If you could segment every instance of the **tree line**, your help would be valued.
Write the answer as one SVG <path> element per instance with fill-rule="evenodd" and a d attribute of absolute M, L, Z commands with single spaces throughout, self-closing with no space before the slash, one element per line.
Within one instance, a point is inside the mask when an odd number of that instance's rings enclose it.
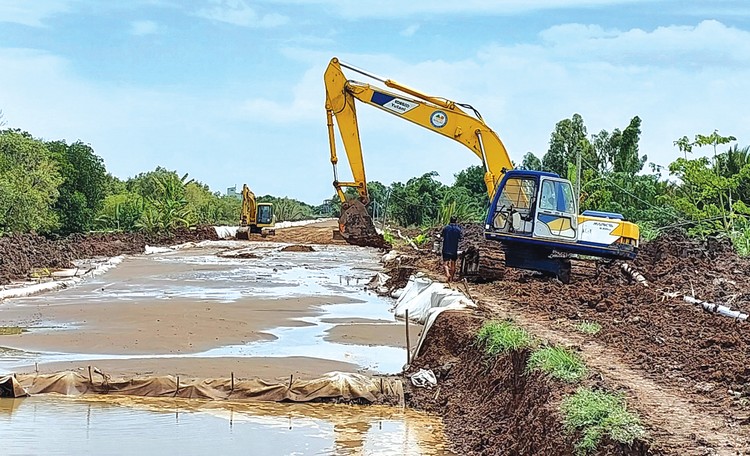
<path fill-rule="evenodd" d="M 553 172 L 569 179 L 579 191 L 580 208 L 620 213 L 640 226 L 643 237 L 649 239 L 666 229 L 679 228 L 691 236 L 703 237 L 719 235 L 729 237 L 741 253 L 750 255 L 750 147 L 738 147 L 734 136 L 721 136 L 718 131 L 673 140 L 676 158 L 667 168 L 654 165 L 639 149 L 641 119 L 636 116 L 623 128 L 589 134 L 582 117 L 576 114 L 557 123 L 550 136 L 548 151 L 540 158 L 531 152 L 525 154 L 517 168 Z M 84 142 L 44 141 L 18 129 L 0 130 L 0 233 L 25 232 L 58 235 L 99 230 L 163 232 L 199 224 L 238 224 L 241 203 L 237 198 L 210 191 L 207 185 L 161 167 L 123 180 L 108 173 L 102 159 Z M 367 183 L 371 201 L 368 208 L 377 224 L 425 228 L 444 224 L 454 214 L 463 222 L 483 222 L 489 203 L 481 166 L 471 166 L 455 174 L 452 185 L 441 184 L 435 171 L 388 185 L 375 181 Z M 257 201 L 274 203 L 277 220 L 296 220 L 339 215 L 340 202 L 336 196 L 315 206 L 290 198 L 263 195 Z M 711 156 L 693 158 L 692 151 L 707 147 Z M 349 188 L 347 197 L 356 197 L 356 193 Z"/>
<path fill-rule="evenodd" d="M 63 235 L 93 231 L 143 231 L 151 233 L 162 233 L 203 224 L 235 225 L 239 223 L 241 201 L 237 198 L 210 191 L 207 185 L 162 167 L 123 180 L 108 173 L 102 160 L 89 145 L 79 141 L 69 144 L 64 141 L 44 141 L 18 129 L 0 130 L 0 234 L 33 232 L 48 235 Z M 257 199 L 275 203 L 277 220 L 298 220 L 314 216 L 314 207 L 296 200 L 265 195 Z"/>

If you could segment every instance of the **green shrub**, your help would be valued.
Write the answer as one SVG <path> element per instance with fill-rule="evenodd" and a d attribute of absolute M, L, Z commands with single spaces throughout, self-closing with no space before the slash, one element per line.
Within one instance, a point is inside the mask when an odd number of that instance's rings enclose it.
<path fill-rule="evenodd" d="M 494 356 L 503 353 L 529 347 L 533 344 L 533 338 L 528 332 L 509 321 L 487 321 L 480 329 L 477 335 L 477 342 L 485 351 L 489 355 Z"/>
<path fill-rule="evenodd" d="M 386 242 L 392 245 L 394 245 L 395 240 L 395 236 L 390 231 L 384 230 L 382 234 L 383 234 L 383 237 Z"/>
<path fill-rule="evenodd" d="M 531 354 L 527 364 L 527 371 L 533 371 L 540 370 L 555 378 L 568 382 L 574 382 L 580 380 L 586 375 L 587 369 L 582 359 L 575 353 L 567 349 L 559 347 L 544 347 Z"/>
<path fill-rule="evenodd" d="M 628 411 L 623 397 L 611 394 L 604 391 L 587 388 L 579 388 L 575 394 L 564 399 L 561 406 L 564 425 L 568 432 L 581 431 L 581 438 L 576 445 L 577 454 L 584 455 L 594 451 L 604 435 L 608 435 L 613 441 L 629 445 L 644 435 L 645 431 L 637 415 Z"/>

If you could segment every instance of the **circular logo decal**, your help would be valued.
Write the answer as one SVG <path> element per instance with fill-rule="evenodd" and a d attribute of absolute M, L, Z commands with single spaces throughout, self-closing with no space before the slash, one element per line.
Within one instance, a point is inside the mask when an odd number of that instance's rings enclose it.
<path fill-rule="evenodd" d="M 439 110 L 432 113 L 430 117 L 430 121 L 432 125 L 436 128 L 441 128 L 446 125 L 447 121 L 447 115 L 442 111 Z"/>

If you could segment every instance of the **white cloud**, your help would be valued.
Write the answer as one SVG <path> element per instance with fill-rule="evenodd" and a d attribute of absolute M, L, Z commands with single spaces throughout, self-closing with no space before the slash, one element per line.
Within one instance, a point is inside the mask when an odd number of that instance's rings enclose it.
<path fill-rule="evenodd" d="M 286 24 L 290 18 L 274 13 L 260 15 L 243 0 L 211 0 L 212 7 L 200 9 L 195 14 L 200 17 L 240 26 L 258 28 L 271 28 Z"/>
<path fill-rule="evenodd" d="M 466 0 L 458 2 L 450 1 L 420 0 L 382 0 L 377 3 L 377 7 L 369 7 L 360 2 L 348 0 L 275 0 L 274 3 L 283 4 L 316 4 L 324 6 L 326 10 L 341 16 L 354 19 L 368 17 L 400 17 L 430 14 L 476 15 L 481 14 L 513 15 L 521 13 L 552 9 L 563 9 L 597 7 L 653 2 L 653 0 Z"/>
<path fill-rule="evenodd" d="M 659 27 L 650 32 L 638 28 L 622 32 L 618 30 L 606 30 L 594 25 L 570 24 L 551 27 L 540 34 L 545 47 L 550 49 L 555 57 L 570 62 L 601 60 L 626 64 L 657 66 L 691 66 L 716 65 L 723 66 L 746 65 L 750 60 L 750 32 L 727 26 L 715 20 L 705 20 L 694 26 L 677 26 Z"/>
<path fill-rule="evenodd" d="M 332 195 L 324 105 L 323 71 L 332 56 L 424 92 L 475 106 L 505 143 L 512 159 L 519 163 L 526 151 L 544 155 L 554 123 L 580 112 L 591 133 L 625 127 L 635 114 L 643 118 L 641 151 L 658 164 L 666 165 L 680 155 L 671 142 L 684 135 L 708 134 L 717 128 L 721 134 L 737 136 L 741 146 L 750 143 L 750 115 L 742 108 L 750 103 L 748 53 L 750 38 L 747 32 L 711 20 L 693 25 L 624 30 L 608 29 L 593 25 L 570 24 L 551 27 L 529 42 L 514 44 L 495 44 L 469 50 L 469 57 L 461 60 L 421 60 L 386 54 L 355 54 L 290 47 L 280 49 L 284 61 L 278 61 L 267 71 L 252 70 L 236 84 L 242 91 L 215 84 L 200 90 L 150 90 L 113 83 L 87 81 L 76 75 L 68 61 L 44 52 L 25 49 L 0 50 L 0 85 L 4 90 L 0 103 L 9 127 L 19 127 L 48 139 L 82 140 L 91 144 L 113 174 L 125 177 L 160 166 L 186 172 L 217 190 L 246 181 L 260 192 L 290 196 L 314 203 Z M 449 184 L 456 172 L 479 161 L 473 154 L 453 141 L 367 106 L 357 106 L 368 178 L 388 183 L 434 170 Z M 348 173 L 344 150 L 339 146 L 341 181 Z M 364 76 L 347 73 L 350 77 L 365 81 Z"/>
<path fill-rule="evenodd" d="M 38 27 L 44 26 L 44 20 L 57 14 L 69 11 L 75 0 L 0 0 L 0 22 L 15 23 L 29 26 Z"/>
<path fill-rule="evenodd" d="M 299 122 L 313 122 L 323 118 L 324 112 L 320 94 L 322 85 L 322 70 L 316 67 L 305 72 L 300 82 L 290 88 L 292 97 L 291 103 L 284 103 L 277 100 L 263 97 L 248 99 L 242 102 L 236 113 L 241 117 L 247 119 L 253 119 L 257 122 L 268 122 L 287 125 Z M 254 86 L 254 92 L 264 92 Z"/>
<path fill-rule="evenodd" d="M 553 27 L 540 33 L 538 41 L 513 45 L 489 45 L 477 51 L 473 57 L 459 61 L 412 61 L 388 55 L 348 54 L 338 55 L 342 60 L 386 78 L 390 78 L 426 93 L 473 105 L 503 140 L 513 160 L 519 162 L 528 150 L 541 157 L 546 151 L 555 123 L 578 112 L 583 116 L 590 134 L 606 129 L 625 128 L 635 115 L 642 118 L 641 153 L 657 164 L 666 165 L 680 155 L 671 142 L 684 135 L 707 134 L 717 129 L 723 134 L 736 136 L 741 144 L 750 144 L 750 115 L 741 108 L 750 104 L 746 81 L 750 80 L 750 33 L 709 19 L 693 26 L 673 26 L 621 31 L 593 25 L 570 24 Z M 359 103 L 357 113 L 369 179 L 390 183 L 436 169 L 444 182 L 451 183 L 454 173 L 478 161 L 464 148 L 426 130 Z M 295 90 L 298 98 L 321 92 L 323 67 L 328 59 L 318 52 L 287 54 L 305 62 L 318 58 L 313 77 L 308 73 Z M 265 116 L 264 121 L 281 121 L 294 110 L 305 103 L 297 98 L 287 104 L 274 104 L 274 115 Z M 348 173 L 346 160 L 342 159 L 339 166 L 342 181 Z M 379 85 L 358 74 L 347 72 L 347 77 Z M 340 158 L 344 150 L 338 145 Z"/>
<path fill-rule="evenodd" d="M 414 35 L 419 29 L 419 24 L 412 24 L 400 32 L 400 35 L 407 37 L 410 37 Z"/>
<path fill-rule="evenodd" d="M 148 20 L 140 20 L 131 22 L 130 33 L 136 36 L 144 36 L 159 33 L 160 29 L 159 25 L 156 22 Z"/>
<path fill-rule="evenodd" d="M 123 179 L 160 166 L 179 171 L 209 185 L 213 191 L 223 191 L 229 186 L 246 182 L 261 194 L 284 195 L 315 203 L 332 194 L 330 179 L 325 179 L 330 169 L 327 159 L 326 131 L 317 127 L 324 122 L 324 111 L 312 93 L 306 100 L 298 90 L 295 106 L 277 108 L 307 113 L 306 118 L 313 119 L 316 106 L 320 115 L 315 126 L 298 125 L 295 119 L 272 127 L 263 122 L 264 116 L 273 115 L 273 108 L 265 108 L 263 100 L 248 103 L 251 114 L 243 107 L 237 94 L 218 86 L 208 87 L 200 91 L 172 89 L 155 90 L 125 85 L 119 82 L 89 81 L 78 76 L 69 61 L 47 52 L 29 49 L 0 49 L 0 85 L 3 89 L 0 104 L 8 128 L 22 128 L 34 136 L 49 140 L 63 139 L 71 143 L 79 139 L 91 145 L 97 154 L 102 157 L 109 172 Z M 244 81 L 251 92 L 259 84 Z M 309 185 L 297 185 L 307 179 Z"/>

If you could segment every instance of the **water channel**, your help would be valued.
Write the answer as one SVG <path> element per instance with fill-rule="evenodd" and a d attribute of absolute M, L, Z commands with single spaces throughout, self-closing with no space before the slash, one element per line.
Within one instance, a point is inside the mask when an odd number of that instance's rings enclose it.
<path fill-rule="evenodd" d="M 259 403 L 85 395 L 78 396 L 43 395 L 20 399 L 0 399 L 0 455 L 136 454 L 365 455 L 447 455 L 439 418 L 400 408 L 322 404 Z M 87 279 L 72 289 L 0 303 L 0 318 L 4 309 L 79 304 L 146 302 L 157 307 L 164 300 L 196 300 L 217 305 L 259 297 L 265 299 L 318 296 L 336 296 L 338 301 L 320 305 L 315 315 L 296 318 L 306 324 L 266 328 L 273 338 L 241 344 L 225 345 L 191 353 L 122 354 L 25 350 L 4 346 L 5 339 L 0 336 L 0 372 L 12 372 L 19 367 L 58 361 L 175 357 L 271 357 L 304 356 L 349 362 L 375 373 L 398 373 L 406 360 L 404 348 L 374 344 L 347 344 L 325 339 L 325 333 L 341 320 L 360 320 L 385 325 L 400 325 L 389 311 L 393 301 L 365 291 L 364 284 L 380 269 L 377 252 L 362 248 L 315 246 L 315 252 L 285 252 L 276 244 L 255 244 L 249 250 L 258 257 L 248 260 L 217 255 L 222 249 L 248 245 L 230 242 L 210 244 L 206 247 L 133 258 L 105 274 Z M 77 325 L 41 319 L 27 326 L 30 331 L 64 331 Z"/>
<path fill-rule="evenodd" d="M 0 399 L 0 453 L 4 455 L 68 455 L 75 454 L 132 455 L 176 454 L 183 455 L 225 455 L 234 454 L 267 455 L 448 455 L 442 440 L 442 426 L 436 418 L 412 411 L 389 407 L 322 404 L 252 403 L 103 396 L 64 397 L 60 396 L 35 396 L 21 399 Z"/>

